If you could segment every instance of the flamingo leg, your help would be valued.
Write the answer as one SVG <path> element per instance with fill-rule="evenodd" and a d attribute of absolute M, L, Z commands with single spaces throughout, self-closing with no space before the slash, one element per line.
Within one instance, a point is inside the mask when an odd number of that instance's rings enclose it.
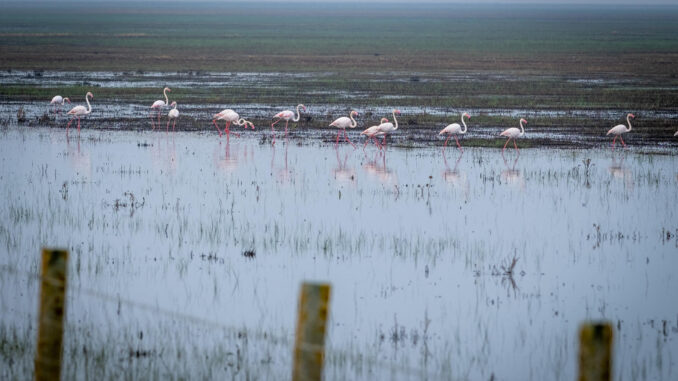
<path fill-rule="evenodd" d="M 215 120 L 214 118 L 213 123 L 218 131 L 219 133 L 220 138 L 222 136 L 222 132 L 221 130 L 216 123 L 216 118 Z"/>
<path fill-rule="evenodd" d="M 373 136 L 372 138 L 376 146 L 381 150 L 382 147 L 376 138 Z"/>
<path fill-rule="evenodd" d="M 289 120 L 286 120 L 285 131 L 285 137 L 287 140 L 288 134 L 288 126 Z"/>
<path fill-rule="evenodd" d="M 517 146 L 516 141 L 517 140 L 513 139 L 515 149 L 518 151 L 519 151 L 518 147 Z"/>
<path fill-rule="evenodd" d="M 71 124 L 75 117 L 76 116 L 72 117 L 67 125 L 67 129 L 66 133 L 68 137 L 68 134 L 69 128 Z"/>
<path fill-rule="evenodd" d="M 447 139 L 445 141 L 444 146 L 445 148 L 448 144 L 448 142 L 451 137 L 451 135 L 448 135 Z"/>
<path fill-rule="evenodd" d="M 154 131 L 155 130 L 154 117 L 152 114 L 153 110 L 152 109 L 150 114 L 149 114 L 152 126 L 152 131 Z"/>
<path fill-rule="evenodd" d="M 176 118 L 173 122 L 173 133 L 175 130 L 176 122 Z"/>
<path fill-rule="evenodd" d="M 80 133 L 80 118 L 78 115 L 78 136 Z"/>
<path fill-rule="evenodd" d="M 371 137 L 367 137 L 363 146 L 363 150 L 364 150 L 368 142 L 370 141 Z"/>
<path fill-rule="evenodd" d="M 460 150 L 463 151 L 463 149 L 460 144 L 457 137 L 456 136 L 454 137 L 457 145 Z"/>
<path fill-rule="evenodd" d="M 621 142 L 622 142 L 624 148 L 626 148 L 626 146 L 623 140 L 623 137 L 620 135 L 619 137 Z"/>
<path fill-rule="evenodd" d="M 342 130 L 338 130 L 337 135 L 335 142 L 335 148 L 337 147 L 341 131 Z"/>
<path fill-rule="evenodd" d="M 613 140 L 612 147 L 612 149 L 614 149 L 617 137 L 616 135 Z"/>
<path fill-rule="evenodd" d="M 168 132 L 168 127 L 170 123 L 170 122 L 169 118 L 166 126 L 166 132 Z"/>
<path fill-rule="evenodd" d="M 275 143 L 275 131 L 274 126 L 279 120 L 275 122 L 271 125 L 272 131 L 272 144 L 274 147 Z"/>
<path fill-rule="evenodd" d="M 345 129 L 343 130 L 344 136 L 345 141 L 346 141 L 352 145 L 355 150 L 356 147 L 350 140 L 347 136 L 346 130 Z"/>

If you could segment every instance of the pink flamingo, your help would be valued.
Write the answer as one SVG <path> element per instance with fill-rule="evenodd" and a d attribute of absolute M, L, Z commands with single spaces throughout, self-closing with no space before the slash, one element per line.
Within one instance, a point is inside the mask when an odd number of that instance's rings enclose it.
<path fill-rule="evenodd" d="M 376 125 L 374 126 L 369 127 L 362 132 L 361 131 L 361 135 L 366 135 L 366 139 L 363 148 L 363 151 L 370 140 L 373 140 L 376 146 L 380 148 L 382 147 L 376 139 L 375 136 L 379 131 L 379 125 Z M 387 118 L 381 118 L 380 123 L 380 125 L 389 121 Z"/>
<path fill-rule="evenodd" d="M 73 115 L 70 120 L 67 126 L 67 130 L 66 132 L 68 137 L 69 128 L 74 118 L 78 117 L 78 136 L 80 132 L 80 117 L 91 113 L 91 105 L 89 101 L 90 96 L 93 100 L 93 95 L 91 92 L 87 92 L 86 97 L 86 101 L 88 108 L 83 107 L 85 106 L 79 105 L 74 107 L 66 114 Z"/>
<path fill-rule="evenodd" d="M 513 138 L 515 149 L 519 152 L 515 139 L 518 137 L 524 136 L 524 128 L 523 123 L 527 124 L 526 120 L 521 118 L 519 124 L 520 122 L 520 129 L 513 127 L 505 130 L 499 135 L 502 136 L 509 137 L 502 150 L 502 154 L 503 153 L 509 141 Z"/>
<path fill-rule="evenodd" d="M 179 112 L 177 109 L 177 102 L 173 101 L 170 106 L 173 106 L 173 109 L 169 111 L 168 116 L 168 121 L 166 127 L 166 132 L 168 132 L 168 127 L 169 125 L 171 120 L 173 120 L 173 131 L 175 130 L 176 120 L 179 116 Z"/>
<path fill-rule="evenodd" d="M 216 122 L 218 121 L 225 121 L 224 131 L 227 135 L 227 139 L 231 140 L 230 139 L 230 127 L 232 123 L 239 126 L 244 126 L 246 130 L 248 123 L 254 131 L 254 125 L 250 122 L 246 122 L 244 119 L 240 118 L 239 114 L 231 109 L 225 109 L 220 112 L 214 115 L 213 123 L 219 132 L 221 138 L 222 132 Z M 233 133 L 238 137 L 239 137 L 239 134 Z"/>
<path fill-rule="evenodd" d="M 341 117 L 332 122 L 329 126 L 332 127 L 336 127 L 340 129 L 337 134 L 337 137 L 335 143 L 335 147 L 338 145 L 339 137 L 342 131 L 344 136 L 345 141 L 349 142 L 354 148 L 356 148 L 354 144 L 348 138 L 346 132 L 346 128 L 354 128 L 357 126 L 357 122 L 352 118 L 359 115 L 357 111 L 351 111 L 350 117 Z"/>
<path fill-rule="evenodd" d="M 463 125 L 463 130 L 458 123 L 454 123 L 450 124 L 440 131 L 438 135 L 445 135 L 443 134 L 449 135 L 445 141 L 443 151 L 447 145 L 450 138 L 454 136 L 457 146 L 463 153 L 463 149 L 460 144 L 458 140 L 456 135 L 461 134 L 465 134 L 467 131 L 467 127 L 463 117 L 466 117 L 470 119 L 470 115 L 467 113 L 463 113 L 461 116 L 461 121 Z"/>
<path fill-rule="evenodd" d="M 155 109 L 157 110 L 158 122 L 157 122 L 159 127 L 159 125 L 161 112 L 163 108 L 169 104 L 168 99 L 167 92 L 171 92 L 171 88 L 165 87 L 163 91 L 163 94 L 165 98 L 165 101 L 159 100 L 157 100 L 152 104 L 151 109 Z M 153 125 L 153 119 L 152 119 L 151 119 L 153 130 L 155 129 L 155 125 Z M 151 118 L 152 118 L 152 114 L 151 113 Z"/>
<path fill-rule="evenodd" d="M 379 128 L 377 135 L 383 136 L 382 146 L 386 149 L 386 136 L 391 133 L 398 129 L 398 123 L 395 115 L 400 115 L 400 111 L 394 108 L 392 114 L 395 124 L 389 122 L 383 123 L 378 126 Z"/>
<path fill-rule="evenodd" d="M 634 114 L 629 113 L 627 116 L 628 130 L 625 125 L 621 124 L 617 125 L 612 128 L 607 132 L 606 136 L 611 134 L 615 135 L 613 140 L 612 149 L 614 149 L 616 140 L 619 137 L 624 147 L 626 146 L 621 135 L 624 133 L 631 131 L 632 127 L 629 118 L 635 118 Z"/>
<path fill-rule="evenodd" d="M 275 124 L 276 124 L 282 120 L 286 120 L 285 131 L 285 136 L 287 139 L 288 129 L 288 124 L 290 120 L 297 123 L 300 119 L 300 113 L 299 109 L 302 108 L 305 113 L 307 108 L 303 104 L 299 104 L 296 108 L 296 118 L 293 111 L 289 110 L 285 110 L 278 113 L 273 117 L 278 119 L 271 124 L 272 130 L 272 136 L 273 134 L 272 144 L 275 144 L 275 132 L 274 128 Z"/>
<path fill-rule="evenodd" d="M 62 107 L 67 101 L 70 105 L 71 102 L 69 98 L 65 98 L 59 95 L 55 95 L 52 99 L 50 103 L 54 105 L 54 113 L 56 114 L 58 108 L 58 113 L 60 113 Z"/>

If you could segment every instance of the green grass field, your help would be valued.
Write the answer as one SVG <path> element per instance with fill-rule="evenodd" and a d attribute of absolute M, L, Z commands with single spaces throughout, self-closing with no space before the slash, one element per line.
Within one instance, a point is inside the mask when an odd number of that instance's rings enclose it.
<path fill-rule="evenodd" d="M 646 72 L 672 71 L 678 51 L 678 7 L 641 7 L 490 5 L 327 4 L 231 3 L 155 3 L 138 5 L 133 3 L 74 3 L 64 2 L 25 4 L 5 3 L 0 19 L 0 68 L 34 68 L 50 65 L 60 69 L 153 69 L 264 70 L 355 69 L 368 68 L 424 70 L 428 69 L 473 68 L 556 70 L 600 70 L 609 65 L 612 70 L 632 71 L 642 65 Z M 655 60 L 658 55 L 667 61 L 665 65 Z M 616 57 L 636 61 L 618 63 Z"/>

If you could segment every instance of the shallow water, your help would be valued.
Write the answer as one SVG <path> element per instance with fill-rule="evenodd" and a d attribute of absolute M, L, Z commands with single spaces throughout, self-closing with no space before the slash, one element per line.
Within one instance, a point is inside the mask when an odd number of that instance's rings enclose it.
<path fill-rule="evenodd" d="M 0 197 L 0 335 L 22 345 L 0 351 L 0 378 L 29 378 L 32 370 L 38 286 L 39 251 L 42 246 L 67 247 L 71 253 L 66 338 L 67 378 L 119 378 L 120 373 L 136 378 L 190 375 L 194 378 L 274 378 L 290 374 L 297 294 L 302 280 L 328 281 L 333 285 L 326 365 L 327 379 L 482 379 L 573 380 L 576 371 L 577 329 L 582 321 L 604 319 L 615 323 L 615 380 L 676 378 L 678 311 L 670 292 L 678 287 L 678 219 L 675 206 L 678 199 L 678 157 L 669 149 L 652 155 L 635 151 L 524 149 L 519 152 L 468 148 L 462 156 L 452 147 L 443 155 L 439 147 L 406 150 L 390 148 L 384 157 L 372 147 L 354 150 L 347 145 L 278 142 L 275 148 L 252 138 L 232 138 L 229 144 L 210 133 L 163 133 L 85 130 L 67 141 L 63 130 L 11 127 L 0 132 Z M 503 270 L 515 255 L 518 261 L 512 276 Z M 243 255 L 244 251 L 255 251 L 254 259 Z"/>

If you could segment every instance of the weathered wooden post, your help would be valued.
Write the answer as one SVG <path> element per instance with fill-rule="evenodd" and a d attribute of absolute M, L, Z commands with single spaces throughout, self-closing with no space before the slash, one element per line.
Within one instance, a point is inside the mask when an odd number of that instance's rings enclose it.
<path fill-rule="evenodd" d="M 324 356 L 324 345 L 327 320 L 329 313 L 330 284 L 303 283 L 301 288 L 299 301 L 294 354 L 294 359 L 292 381 L 321 380 L 322 376 Z"/>
<path fill-rule="evenodd" d="M 612 353 L 613 331 L 612 324 L 605 322 L 597 323 L 586 323 L 581 326 L 579 334 L 580 343 L 579 356 L 579 381 L 610 381 L 612 378 Z"/>
<path fill-rule="evenodd" d="M 63 338 L 65 307 L 66 275 L 68 252 L 63 250 L 42 249 L 42 263 L 38 331 L 37 349 L 35 360 L 35 380 L 59 380 L 61 375 L 61 364 L 63 348 Z"/>

